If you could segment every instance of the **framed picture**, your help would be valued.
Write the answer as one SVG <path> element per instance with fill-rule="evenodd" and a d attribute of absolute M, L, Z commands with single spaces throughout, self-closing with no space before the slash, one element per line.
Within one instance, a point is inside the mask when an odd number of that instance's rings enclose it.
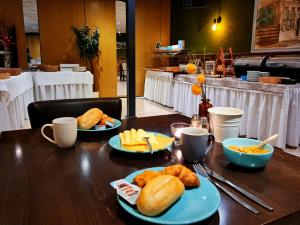
<path fill-rule="evenodd" d="M 208 74 L 213 75 L 215 70 L 215 66 L 216 62 L 214 61 L 206 61 L 205 64 L 205 68 L 206 74 Z"/>
<path fill-rule="evenodd" d="M 300 0 L 255 0 L 253 23 L 252 40 L 251 51 L 253 52 L 268 51 L 272 52 L 281 51 L 300 51 Z"/>

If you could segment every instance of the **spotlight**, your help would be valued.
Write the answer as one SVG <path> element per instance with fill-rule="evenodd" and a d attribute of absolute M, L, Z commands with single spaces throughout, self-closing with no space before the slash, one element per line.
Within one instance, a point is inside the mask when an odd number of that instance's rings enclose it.
<path fill-rule="evenodd" d="M 217 21 L 214 17 L 214 22 L 212 26 L 212 30 L 215 31 L 217 30 Z"/>

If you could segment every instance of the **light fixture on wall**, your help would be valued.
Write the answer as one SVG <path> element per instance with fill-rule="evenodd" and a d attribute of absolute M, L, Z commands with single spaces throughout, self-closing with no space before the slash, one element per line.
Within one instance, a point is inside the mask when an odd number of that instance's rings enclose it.
<path fill-rule="evenodd" d="M 214 18 L 213 21 L 212 30 L 215 31 L 217 30 L 218 26 L 221 22 L 222 21 L 222 17 L 220 15 L 221 1 L 222 0 L 219 0 L 219 14 L 218 18 Z"/>
<path fill-rule="evenodd" d="M 217 30 L 217 21 L 214 17 L 214 22 L 212 26 L 212 30 L 215 31 Z"/>

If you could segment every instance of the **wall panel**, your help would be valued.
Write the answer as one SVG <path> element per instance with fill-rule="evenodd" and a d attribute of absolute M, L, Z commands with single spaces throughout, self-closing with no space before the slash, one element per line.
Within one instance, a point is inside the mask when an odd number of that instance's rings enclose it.
<path fill-rule="evenodd" d="M 65 0 L 37 0 L 40 33 L 41 53 L 42 63 L 47 64 L 53 64 L 57 65 L 61 63 L 79 63 L 80 61 L 79 51 L 75 42 L 75 36 L 71 28 L 72 26 L 79 27 L 84 26 L 84 0 L 72 0 L 72 2 Z"/>
<path fill-rule="evenodd" d="M 98 65 L 99 65 L 95 70 L 95 72 L 99 78 L 100 90 L 100 97 L 117 96 L 117 72 L 116 37 L 116 27 L 115 4 L 115 0 L 86 0 L 86 20 L 87 24 L 91 27 L 99 27 L 100 31 L 100 45 L 101 53 Z"/>
<path fill-rule="evenodd" d="M 71 30 L 71 26 L 80 27 L 84 26 L 85 24 L 89 26 L 94 30 L 97 25 L 100 30 L 100 45 L 101 55 L 99 59 L 94 60 L 94 74 L 100 86 L 100 97 L 116 96 L 117 92 L 116 50 L 115 6 L 115 0 L 72 0 L 72 2 L 65 0 L 37 0 L 38 4 L 38 9 L 40 29 L 41 55 L 43 63 L 48 64 L 73 63 L 79 63 L 86 66 L 86 62 L 80 58 L 74 34 Z"/>
<path fill-rule="evenodd" d="M 169 45 L 170 35 L 170 0 L 137 0 L 136 3 L 136 96 L 143 96 L 144 89 L 145 71 L 144 67 L 150 67 L 154 66 L 154 51 L 155 43 L 160 41 L 164 45 Z"/>
<path fill-rule="evenodd" d="M 250 52 L 251 48 L 252 30 L 254 4 L 255 0 L 231 0 L 221 1 L 221 6 L 220 10 L 222 18 L 220 29 L 214 32 L 212 30 L 213 19 L 218 17 L 219 0 L 207 0 L 208 4 L 207 8 L 202 8 L 184 9 L 181 0 L 172 0 L 172 7 L 171 14 L 172 12 L 171 38 L 173 43 L 175 43 L 179 40 L 185 40 L 187 48 L 198 53 L 203 53 L 203 47 L 206 47 L 207 52 L 212 53 L 216 53 L 221 45 L 226 50 L 229 46 L 233 48 L 234 53 L 239 53 Z"/>

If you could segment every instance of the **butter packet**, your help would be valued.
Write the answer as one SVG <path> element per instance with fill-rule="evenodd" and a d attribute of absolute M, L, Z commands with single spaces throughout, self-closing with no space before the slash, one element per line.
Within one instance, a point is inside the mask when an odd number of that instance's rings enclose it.
<path fill-rule="evenodd" d="M 106 128 L 106 126 L 104 125 L 95 125 L 95 130 L 105 130 Z"/>
<path fill-rule="evenodd" d="M 142 189 L 137 186 L 130 183 L 124 179 L 120 179 L 112 182 L 110 184 L 113 188 L 117 190 L 117 194 L 123 198 L 131 204 L 134 205 L 136 204 L 136 201 L 140 193 L 141 190 Z"/>
<path fill-rule="evenodd" d="M 111 121 L 106 121 L 106 125 L 113 128 L 114 127 L 114 123 L 110 122 Z"/>

